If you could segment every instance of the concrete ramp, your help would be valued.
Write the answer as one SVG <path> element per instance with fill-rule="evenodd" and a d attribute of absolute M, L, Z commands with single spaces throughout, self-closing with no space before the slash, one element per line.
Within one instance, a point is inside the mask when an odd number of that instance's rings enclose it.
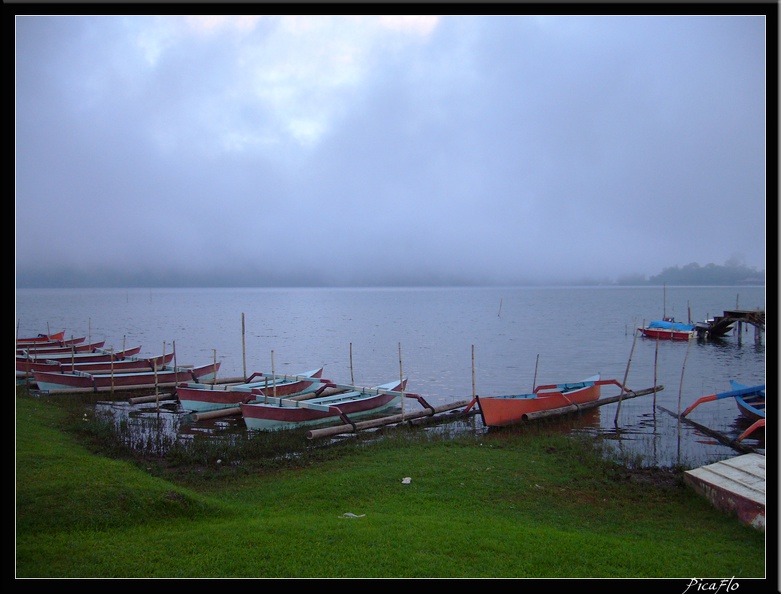
<path fill-rule="evenodd" d="M 765 532 L 766 477 L 765 466 L 765 455 L 751 453 L 684 472 L 684 482 L 725 512 L 735 514 L 743 522 Z"/>

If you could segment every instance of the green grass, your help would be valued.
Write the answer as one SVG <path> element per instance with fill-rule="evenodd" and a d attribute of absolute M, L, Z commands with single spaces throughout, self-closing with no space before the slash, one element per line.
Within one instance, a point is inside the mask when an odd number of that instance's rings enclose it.
<path fill-rule="evenodd" d="M 710 577 L 760 578 L 765 576 L 765 535 L 721 512 L 683 485 L 679 472 L 639 473 L 603 460 L 593 443 L 546 431 L 544 425 L 483 435 L 447 436 L 403 426 L 386 432 L 382 440 L 359 436 L 331 445 L 307 441 L 301 432 L 258 436 L 229 446 L 203 442 L 173 452 L 163 460 L 117 446 L 106 427 L 93 420 L 81 420 L 83 405 L 58 398 L 34 398 L 19 390 L 16 399 L 16 576 L 27 578 L 202 578 L 206 577 L 325 578 L 455 578 L 462 577 L 677 578 Z"/>

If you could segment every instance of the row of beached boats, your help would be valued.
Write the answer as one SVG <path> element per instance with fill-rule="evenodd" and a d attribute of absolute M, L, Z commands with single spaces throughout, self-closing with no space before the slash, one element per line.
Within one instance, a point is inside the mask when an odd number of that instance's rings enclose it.
<path fill-rule="evenodd" d="M 103 348 L 106 342 L 86 342 L 86 337 L 64 339 L 64 331 L 54 334 L 43 334 L 30 338 L 16 339 L 16 382 L 34 384 L 40 392 L 57 393 L 144 389 L 158 387 L 172 387 L 183 381 L 207 381 L 216 379 L 220 362 L 199 366 L 183 366 L 171 365 L 175 356 L 173 352 L 151 357 L 140 357 L 141 345 L 117 350 Z"/>
<path fill-rule="evenodd" d="M 421 395 L 406 391 L 406 378 L 371 387 L 341 384 L 323 378 L 323 367 L 293 375 L 256 372 L 245 380 L 230 382 L 217 381 L 218 362 L 198 367 L 171 365 L 174 353 L 148 358 L 137 357 L 140 347 L 113 352 L 93 345 L 87 352 L 77 352 L 73 346 L 81 342 L 56 345 L 64 340 L 54 337 L 47 340 L 31 340 L 16 344 L 23 352 L 17 352 L 17 377 L 35 383 L 40 392 L 57 393 L 121 390 L 143 390 L 162 387 L 173 387 L 181 409 L 199 415 L 241 414 L 248 429 L 271 430 L 340 423 L 354 426 L 355 419 L 379 413 L 413 398 L 427 409 L 434 410 Z M 614 379 L 603 379 L 597 374 L 580 381 L 536 386 L 531 392 L 493 396 L 473 396 L 463 412 L 476 408 L 486 427 L 498 427 L 522 423 L 538 417 L 571 412 L 641 393 L 631 391 Z M 739 439 L 764 426 L 764 386 L 746 386 L 733 382 L 731 391 L 701 398 L 684 412 L 682 417 L 703 402 L 734 396 L 743 415 L 756 421 Z M 602 386 L 613 385 L 620 389 L 618 396 L 602 398 Z"/>

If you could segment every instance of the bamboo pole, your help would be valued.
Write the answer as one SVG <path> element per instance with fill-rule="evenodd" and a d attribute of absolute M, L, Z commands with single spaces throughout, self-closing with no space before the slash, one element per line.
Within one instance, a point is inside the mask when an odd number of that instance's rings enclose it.
<path fill-rule="evenodd" d="M 687 348 L 682 367 L 678 399 L 678 415 L 682 414 L 681 413 L 681 407 L 682 389 L 685 369 L 688 356 L 691 344 L 691 340 L 687 343 Z"/>
<path fill-rule="evenodd" d="M 155 359 L 153 362 L 153 366 L 155 382 L 155 394 L 156 410 L 159 416 L 159 399 L 158 376 L 158 369 L 157 362 Z M 176 372 L 175 377 L 176 379 Z"/>
<path fill-rule="evenodd" d="M 658 350 L 659 346 L 659 338 L 657 334 L 655 345 L 654 369 L 654 387 L 656 387 L 657 383 Z M 656 404 L 656 390 L 654 393 L 653 404 L 655 410 Z"/>
<path fill-rule="evenodd" d="M 475 381 L 475 360 L 474 351 L 475 353 L 474 345 L 472 345 L 472 396 L 473 400 L 476 396 Z"/>
<path fill-rule="evenodd" d="M 653 393 L 657 390 L 663 390 L 664 386 L 655 387 L 635 392 L 633 391 L 624 391 L 620 394 L 615 396 L 600 398 L 597 400 L 580 404 L 574 404 L 564 407 L 527 413 L 525 416 L 526 420 L 533 420 L 572 413 L 605 405 L 624 400 L 646 395 Z"/>
<path fill-rule="evenodd" d="M 114 367 L 115 359 L 112 355 L 110 363 L 111 386 L 111 391 L 112 397 L 113 399 L 114 385 Z"/>
<path fill-rule="evenodd" d="M 352 346 L 352 342 L 350 342 L 349 345 L 349 358 L 350 366 L 351 384 L 355 385 L 354 384 L 353 362 Z"/>
<path fill-rule="evenodd" d="M 273 395 L 276 399 L 277 395 L 276 384 L 276 379 L 274 361 L 274 350 L 271 350 L 271 361 L 272 377 L 272 381 Z"/>
<path fill-rule="evenodd" d="M 243 377 L 246 381 L 247 375 L 246 363 L 245 332 L 245 315 L 242 311 L 241 320 L 241 327 L 242 349 L 243 375 Z"/>
<path fill-rule="evenodd" d="M 405 410 L 405 399 L 404 394 L 405 390 L 404 381 L 402 359 L 401 342 L 398 343 L 399 363 L 400 380 L 401 386 L 401 390 L 402 396 L 401 401 L 402 419 L 404 418 Z"/>
<path fill-rule="evenodd" d="M 633 341 L 624 377 L 622 384 L 622 388 L 621 395 L 623 395 L 625 391 L 625 387 L 633 354 L 634 349 L 638 333 L 636 329 L 633 336 Z M 613 423 L 617 425 L 620 411 L 621 403 L 621 397 L 619 396 L 617 409 L 616 414 Z"/>
<path fill-rule="evenodd" d="M 438 413 L 468 406 L 471 401 L 461 401 L 432 408 L 427 408 L 421 411 L 413 412 L 407 414 L 405 419 L 401 415 L 397 415 L 350 424 L 346 424 L 318 429 L 309 430 L 306 435 L 307 439 L 312 439 L 316 438 L 336 435 L 344 433 L 353 433 L 362 430 L 386 425 L 399 423 L 404 421 L 421 417 L 432 416 Z"/>

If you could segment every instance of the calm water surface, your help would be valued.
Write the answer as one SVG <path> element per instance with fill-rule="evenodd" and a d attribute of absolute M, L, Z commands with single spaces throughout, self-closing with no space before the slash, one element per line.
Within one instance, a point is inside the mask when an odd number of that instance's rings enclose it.
<path fill-rule="evenodd" d="M 409 378 L 408 391 L 422 394 L 433 406 L 472 398 L 470 396 L 528 392 L 536 385 L 580 380 L 597 372 L 636 391 L 664 385 L 655 397 L 650 395 L 600 407 L 576 420 L 562 421 L 567 430 L 602 433 L 617 456 L 637 458 L 640 465 L 696 467 L 739 454 L 659 408 L 677 412 L 704 395 L 728 390 L 730 378 L 749 385 L 765 383 L 766 369 L 765 336 L 756 337 L 752 325 L 717 342 L 661 343 L 635 336 L 635 328 L 665 314 L 681 321 L 699 321 L 732 309 L 765 309 L 765 288 L 759 287 L 488 288 L 282 289 L 133 289 L 53 290 L 19 289 L 16 293 L 16 331 L 20 337 L 64 329 L 67 336 L 88 336 L 116 349 L 142 345 L 141 355 L 152 356 L 175 348 L 177 364 L 198 364 L 221 361 L 220 377 L 238 377 L 261 371 L 293 374 L 324 366 L 324 376 L 336 382 L 372 386 L 398 379 L 401 374 Z M 728 399 L 700 405 L 689 417 L 696 422 L 735 438 L 747 425 L 739 420 L 735 403 Z M 240 419 L 212 421 L 201 427 L 181 422 L 182 412 L 168 406 L 172 430 L 187 434 L 200 431 L 235 430 L 243 424 Z M 763 431 L 745 444 L 764 449 Z M 475 418 L 468 430 L 486 431 Z M 605 387 L 602 395 L 614 395 L 616 388 Z"/>

